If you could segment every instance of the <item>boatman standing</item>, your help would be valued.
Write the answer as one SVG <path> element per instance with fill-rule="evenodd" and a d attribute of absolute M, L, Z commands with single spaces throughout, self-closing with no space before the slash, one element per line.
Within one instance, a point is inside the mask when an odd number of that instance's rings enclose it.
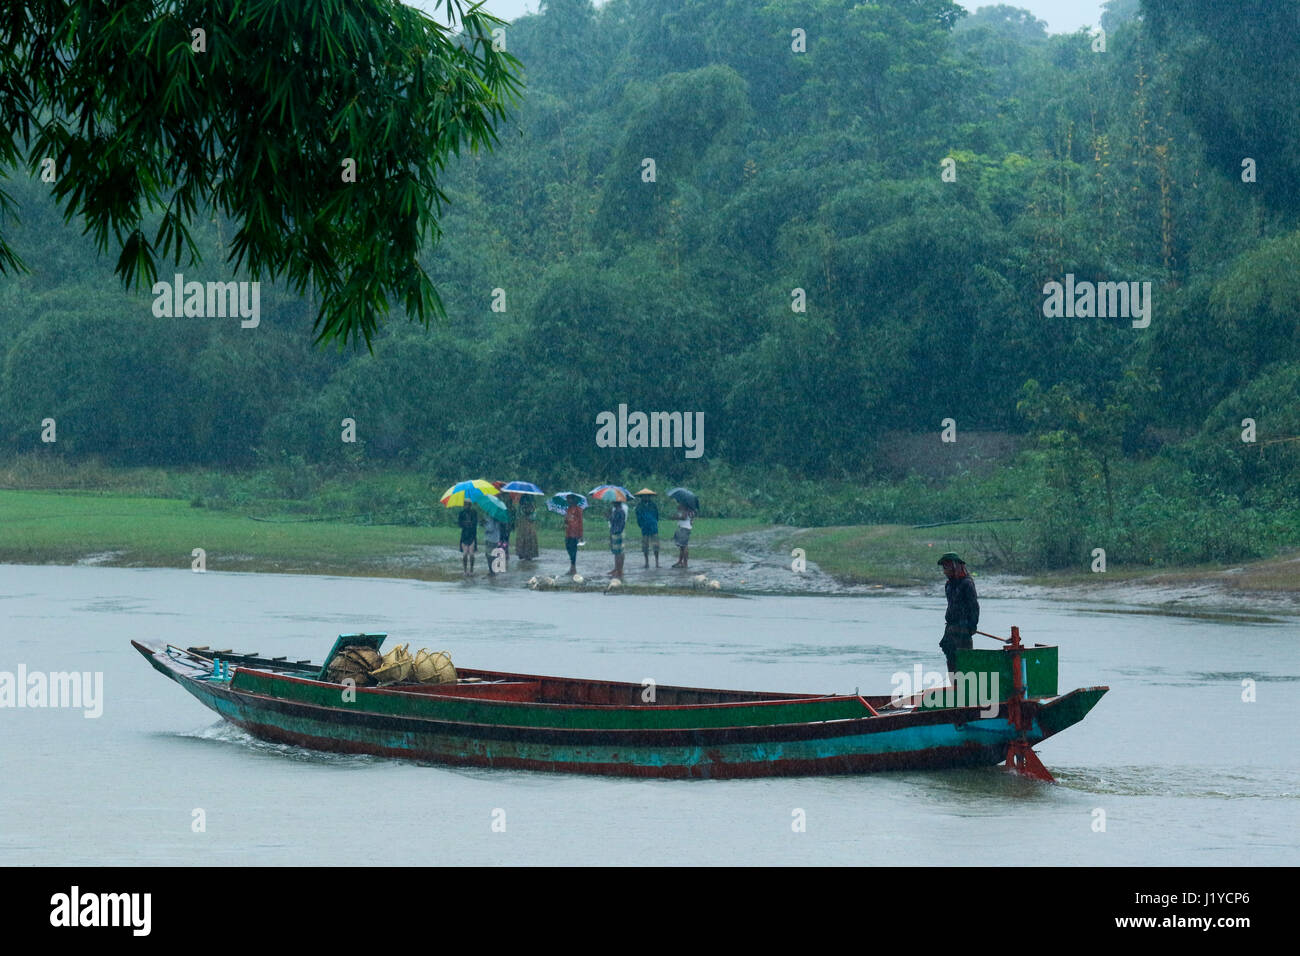
<path fill-rule="evenodd" d="M 973 648 L 973 634 L 978 626 L 980 610 L 973 580 L 967 571 L 965 563 L 958 554 L 950 552 L 943 554 L 938 563 L 947 578 L 945 589 L 948 605 L 945 617 L 946 627 L 940 646 L 945 655 L 949 674 L 956 672 L 956 650 Z"/>

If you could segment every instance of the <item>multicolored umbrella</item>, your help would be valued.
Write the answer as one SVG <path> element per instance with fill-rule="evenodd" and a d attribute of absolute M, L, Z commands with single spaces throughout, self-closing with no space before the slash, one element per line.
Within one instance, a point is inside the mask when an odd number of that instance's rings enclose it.
<path fill-rule="evenodd" d="M 632 493 L 626 489 L 619 486 L 605 484 L 593 489 L 589 494 L 594 498 L 605 501 L 610 501 L 625 502 L 634 496 Z"/>
<path fill-rule="evenodd" d="M 667 495 L 694 512 L 700 511 L 700 503 L 698 497 L 692 492 L 684 488 L 678 487 L 668 491 Z"/>
<path fill-rule="evenodd" d="M 555 494 L 549 498 L 546 505 L 547 509 L 555 513 L 563 515 L 567 512 L 568 504 L 567 500 L 570 495 L 579 499 L 579 507 L 584 510 L 587 508 L 587 501 L 585 496 L 572 492 L 566 491 Z"/>
<path fill-rule="evenodd" d="M 439 500 L 447 508 L 463 507 L 467 502 L 475 504 L 484 510 L 486 514 L 498 520 L 503 520 L 507 515 L 507 511 L 503 503 L 497 499 L 498 491 L 490 482 L 478 479 L 459 482 L 448 489 Z"/>

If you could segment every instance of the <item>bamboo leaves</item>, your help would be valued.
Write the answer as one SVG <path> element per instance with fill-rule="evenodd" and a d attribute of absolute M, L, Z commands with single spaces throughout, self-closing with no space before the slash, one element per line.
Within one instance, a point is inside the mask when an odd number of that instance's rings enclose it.
<path fill-rule="evenodd" d="M 437 216 L 445 199 L 435 183 L 449 156 L 495 142 L 494 128 L 521 92 L 517 61 L 487 40 L 497 20 L 456 0 L 447 0 L 446 12 L 457 33 L 395 0 L 238 0 L 234 2 L 125 0 L 108 9 L 92 0 L 33 0 L 0 13 L 0 94 L 0 171 L 26 156 L 29 168 L 55 156 L 60 176 L 51 189 L 68 220 L 80 216 L 102 253 L 118 247 L 116 271 L 124 281 L 154 281 L 160 261 L 198 255 L 190 229 L 201 208 L 233 220 L 238 228 L 226 250 L 228 264 L 257 278 L 283 277 L 295 289 L 319 291 L 318 340 L 368 344 L 392 298 L 400 300 L 412 318 L 426 322 L 443 314 L 441 300 L 416 260 L 421 249 L 438 235 Z M 0 272 L 22 268 L 0 234 Z M 337 170 L 350 157 L 361 174 L 345 183 Z M 151 239 L 141 227 L 156 216 L 159 226 Z"/>

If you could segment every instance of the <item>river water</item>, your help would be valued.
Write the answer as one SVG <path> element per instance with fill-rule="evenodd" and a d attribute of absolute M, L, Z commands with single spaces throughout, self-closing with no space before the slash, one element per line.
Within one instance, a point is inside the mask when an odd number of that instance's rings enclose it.
<path fill-rule="evenodd" d="M 650 596 L 531 591 L 489 584 L 108 568 L 4 566 L 0 568 L 0 672 L 102 671 L 103 713 L 92 720 L 77 709 L 0 708 L 0 864 L 667 864 L 690 863 L 815 864 L 1295 864 L 1300 831 L 1300 765 L 1294 721 L 1300 709 L 1300 658 L 1294 619 L 1255 624 L 1122 613 L 1119 607 L 981 596 L 984 629 L 1003 634 L 1018 623 L 1027 642 L 1061 644 L 1061 689 L 1106 683 L 1112 690 L 1083 722 L 1037 748 L 1060 785 L 1040 785 L 995 769 L 745 781 L 649 781 L 425 766 L 386 759 L 318 754 L 261 743 L 232 728 L 152 669 L 129 645 L 130 638 L 320 659 L 339 632 L 387 631 L 396 642 L 448 650 L 462 666 L 623 680 L 769 690 L 889 693 L 894 672 L 941 667 L 942 587 L 932 597 Z M 1243 680 L 1254 680 L 1255 701 L 1243 702 Z"/>

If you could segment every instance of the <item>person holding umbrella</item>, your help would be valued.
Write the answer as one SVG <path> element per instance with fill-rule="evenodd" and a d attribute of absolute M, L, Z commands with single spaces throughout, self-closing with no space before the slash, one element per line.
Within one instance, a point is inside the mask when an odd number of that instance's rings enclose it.
<path fill-rule="evenodd" d="M 694 513 L 683 504 L 679 503 L 678 511 L 675 517 L 678 524 L 673 540 L 679 549 L 679 560 L 671 567 L 676 568 L 688 568 L 688 547 L 692 529 L 692 520 Z"/>
<path fill-rule="evenodd" d="M 513 504 L 506 504 L 507 515 L 500 525 L 500 537 L 499 546 L 503 552 L 503 571 L 508 570 L 509 548 L 509 539 L 515 525 L 516 515 Z"/>
<path fill-rule="evenodd" d="M 699 498 L 688 490 L 683 488 L 673 488 L 667 494 L 678 503 L 678 511 L 675 517 L 679 523 L 673 539 L 679 550 L 679 560 L 671 567 L 678 568 L 688 568 L 688 546 L 691 534 L 693 519 L 699 508 Z"/>
<path fill-rule="evenodd" d="M 623 545 L 624 530 L 626 526 L 627 508 L 625 501 L 615 500 L 612 505 L 609 518 L 610 528 L 610 548 L 614 558 L 614 569 L 608 574 L 613 578 L 621 580 L 623 573 L 623 564 L 624 560 Z"/>
<path fill-rule="evenodd" d="M 567 506 L 564 519 L 565 525 L 565 547 L 572 562 L 568 573 L 572 576 L 576 574 L 576 559 L 578 544 L 583 535 L 583 515 L 578 495 L 570 493 L 566 498 Z"/>
<path fill-rule="evenodd" d="M 509 495 L 511 501 L 517 508 L 518 520 L 517 524 L 513 511 L 510 518 L 512 530 L 517 531 L 516 544 L 516 555 L 521 560 L 532 560 L 537 558 L 539 553 L 537 534 L 535 524 L 535 508 L 534 497 L 544 497 L 542 489 L 530 482 L 516 480 L 505 484 L 501 490 Z"/>
<path fill-rule="evenodd" d="M 471 502 L 484 512 L 488 518 L 496 520 L 505 515 L 505 509 L 497 499 L 497 489 L 491 484 L 480 479 L 460 481 L 446 490 L 439 500 L 445 508 L 462 508 L 458 521 L 461 531 L 461 549 L 464 569 L 468 574 L 472 574 L 477 541 L 477 511 L 471 507 Z M 488 541 L 490 546 L 496 539 L 490 535 Z"/>
<path fill-rule="evenodd" d="M 518 532 L 516 545 L 517 557 L 521 560 L 532 560 L 537 558 L 539 554 L 538 540 L 535 524 L 535 504 L 532 495 L 520 495 Z"/>
<path fill-rule="evenodd" d="M 460 530 L 460 549 L 462 554 L 463 574 L 472 576 L 477 542 L 478 520 L 477 512 L 469 501 L 466 501 L 457 519 Z"/>
<path fill-rule="evenodd" d="M 649 556 L 651 547 L 653 547 L 656 568 L 659 568 L 659 549 L 658 526 L 659 514 L 657 506 L 653 499 L 657 494 L 646 487 L 636 493 L 638 500 L 635 514 L 641 533 L 641 544 L 646 568 L 649 568 Z"/>
<path fill-rule="evenodd" d="M 499 546 L 502 521 L 493 513 L 486 513 L 483 524 L 486 546 L 489 550 L 488 572 L 490 576 L 496 573 L 493 564 L 493 551 Z"/>
<path fill-rule="evenodd" d="M 513 499 L 518 496 L 511 496 L 504 501 L 505 515 L 499 522 L 498 534 L 499 538 L 497 545 L 503 551 L 502 572 L 508 570 L 509 545 L 510 535 L 514 529 L 516 518 Z M 504 482 L 493 482 L 499 491 L 504 487 Z"/>
<path fill-rule="evenodd" d="M 614 556 L 615 566 L 610 576 L 618 579 L 622 578 L 623 558 L 623 533 L 626 526 L 627 509 L 625 503 L 633 495 L 627 489 L 612 484 L 602 484 L 588 493 L 597 500 L 614 502 L 609 516 L 610 528 L 610 549 Z"/>

